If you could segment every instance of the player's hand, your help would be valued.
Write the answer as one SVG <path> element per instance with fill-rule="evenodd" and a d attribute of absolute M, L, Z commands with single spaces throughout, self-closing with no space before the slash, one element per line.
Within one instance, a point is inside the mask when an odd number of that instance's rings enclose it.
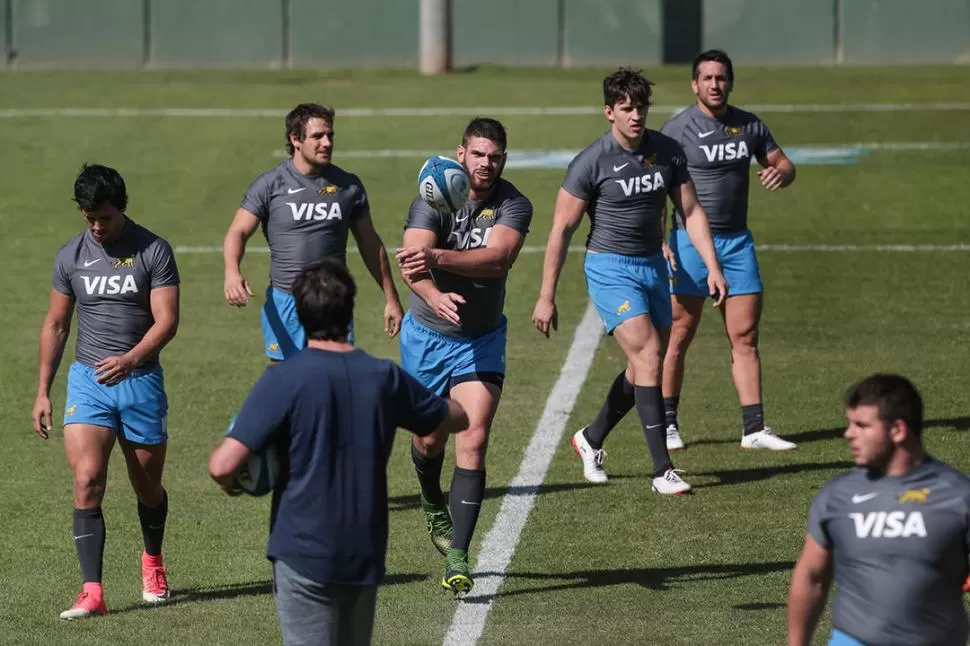
<path fill-rule="evenodd" d="M 396 253 L 396 259 L 404 276 L 409 279 L 417 275 L 427 272 L 436 266 L 436 257 L 433 249 L 425 247 L 406 247 L 399 249 Z"/>
<path fill-rule="evenodd" d="M 669 266 L 671 271 L 676 272 L 678 267 L 676 257 L 675 255 L 668 245 L 665 240 L 662 244 L 662 254 Z"/>
<path fill-rule="evenodd" d="M 438 293 L 429 304 L 432 308 L 437 316 L 452 323 L 457 326 L 461 324 L 458 312 L 458 305 L 467 303 L 464 297 L 456 293 Z"/>
<path fill-rule="evenodd" d="M 253 292 L 249 283 L 240 273 L 232 276 L 227 275 L 224 281 L 224 295 L 228 303 L 237 307 L 242 307 L 248 304 L 249 298 L 253 296 Z"/>
<path fill-rule="evenodd" d="M 536 328 L 548 338 L 550 335 L 550 329 L 558 331 L 558 312 L 554 301 L 549 299 L 540 298 L 535 305 L 532 317 L 532 321 Z"/>
<path fill-rule="evenodd" d="M 130 375 L 135 366 L 135 362 L 127 355 L 106 357 L 95 364 L 95 373 L 98 377 L 96 382 L 110 387 L 118 384 Z"/>
<path fill-rule="evenodd" d="M 52 404 L 48 396 L 44 395 L 38 395 L 35 401 L 32 413 L 32 419 L 34 432 L 43 439 L 48 439 L 52 426 Z"/>
<path fill-rule="evenodd" d="M 774 191 L 780 188 L 785 178 L 785 175 L 775 167 L 769 166 L 758 171 L 758 176 L 764 188 L 770 191 Z"/>
<path fill-rule="evenodd" d="M 729 287 L 721 271 L 709 272 L 707 281 L 710 295 L 714 301 L 713 307 L 720 307 L 724 302 L 728 294 Z"/>
<path fill-rule="evenodd" d="M 970 592 L 970 577 L 968 577 L 966 581 L 964 583 L 962 588 L 963 592 Z"/>
<path fill-rule="evenodd" d="M 404 314 L 400 301 L 396 298 L 392 298 L 386 302 L 384 310 L 385 331 L 390 338 L 395 338 L 399 333 Z"/>

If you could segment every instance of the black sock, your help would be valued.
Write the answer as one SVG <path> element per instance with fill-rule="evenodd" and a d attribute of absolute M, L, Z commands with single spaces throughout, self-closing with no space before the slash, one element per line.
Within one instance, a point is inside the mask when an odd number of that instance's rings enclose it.
<path fill-rule="evenodd" d="M 615 379 L 610 388 L 605 401 L 594 421 L 588 426 L 584 434 L 591 447 L 595 449 L 600 449 L 609 433 L 635 405 L 634 386 L 627 380 L 624 369 Z"/>
<path fill-rule="evenodd" d="M 636 407 L 651 456 L 653 464 L 653 477 L 662 476 L 667 470 L 673 467 L 666 445 L 666 434 L 664 426 L 664 413 L 662 393 L 660 387 L 635 386 L 635 393 Z"/>
<path fill-rule="evenodd" d="M 102 579 L 102 569 L 105 540 L 105 526 L 101 506 L 91 509 L 74 509 L 73 516 L 73 536 L 79 560 L 82 579 L 83 583 L 100 583 Z"/>
<path fill-rule="evenodd" d="M 411 447 L 411 454 L 423 497 L 428 502 L 435 505 L 444 505 L 446 501 L 440 485 L 440 480 L 444 456 L 443 451 L 436 456 L 427 456 L 421 453 L 412 442 Z"/>
<path fill-rule="evenodd" d="M 452 549 L 468 551 L 471 540 L 478 518 L 485 491 L 485 470 L 471 470 L 455 467 L 454 473 L 449 494 L 449 506 L 453 521 L 453 528 Z"/>
<path fill-rule="evenodd" d="M 679 396 L 664 397 L 663 399 L 665 419 L 666 426 L 677 425 L 677 411 L 679 403 Z"/>
<path fill-rule="evenodd" d="M 763 404 L 762 403 L 742 406 L 742 417 L 745 436 L 759 432 L 765 428 Z"/>
<path fill-rule="evenodd" d="M 167 492 L 163 489 L 161 504 L 154 508 L 145 507 L 140 501 L 138 505 L 138 513 L 142 530 L 146 554 L 153 556 L 160 556 L 168 508 L 168 499 Z"/>

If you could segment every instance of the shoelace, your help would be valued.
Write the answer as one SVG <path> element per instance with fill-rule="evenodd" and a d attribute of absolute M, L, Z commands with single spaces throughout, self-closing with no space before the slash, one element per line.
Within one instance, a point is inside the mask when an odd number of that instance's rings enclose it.
<path fill-rule="evenodd" d="M 167 583 L 163 568 L 153 568 L 147 578 L 147 583 L 149 583 L 149 591 L 164 590 Z"/>
<path fill-rule="evenodd" d="M 668 469 L 664 475 L 664 479 L 670 482 L 677 483 L 682 482 L 682 480 L 678 474 L 686 472 L 684 470 L 676 469 Z"/>
<path fill-rule="evenodd" d="M 607 455 L 606 450 L 601 449 L 593 451 L 593 464 L 598 467 L 602 465 L 604 460 Z"/>

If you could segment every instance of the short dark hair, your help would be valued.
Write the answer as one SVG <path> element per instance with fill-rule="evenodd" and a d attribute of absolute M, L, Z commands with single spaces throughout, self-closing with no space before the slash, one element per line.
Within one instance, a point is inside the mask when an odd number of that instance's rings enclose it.
<path fill-rule="evenodd" d="M 333 259 L 325 259 L 306 266 L 299 274 L 292 285 L 292 291 L 295 301 L 298 318 L 310 339 L 336 341 L 346 339 L 353 316 L 354 302 L 356 294 L 356 285 L 350 273 L 343 262 Z"/>
<path fill-rule="evenodd" d="M 128 198 L 125 181 L 117 170 L 103 165 L 84 163 L 75 181 L 73 199 L 81 210 L 90 212 L 98 209 L 107 203 L 122 211 L 127 208 Z"/>
<path fill-rule="evenodd" d="M 622 67 L 603 79 L 603 87 L 604 105 L 613 106 L 627 98 L 635 105 L 649 106 L 652 95 L 652 82 L 645 77 L 640 70 Z"/>
<path fill-rule="evenodd" d="M 692 80 L 698 79 L 700 65 L 705 62 L 715 62 L 723 64 L 727 69 L 728 80 L 733 83 L 734 77 L 733 64 L 731 59 L 725 51 L 718 49 L 709 49 L 699 54 L 695 59 L 692 66 Z"/>
<path fill-rule="evenodd" d="M 288 113 L 285 120 L 286 128 L 286 147 L 288 154 L 292 156 L 295 150 L 290 138 L 295 137 L 302 142 L 306 136 L 306 126 L 310 119 L 319 118 L 334 123 L 335 112 L 332 107 L 314 103 L 304 103 L 298 105 Z"/>
<path fill-rule="evenodd" d="M 845 404 L 848 409 L 854 409 L 860 406 L 876 406 L 880 420 L 890 424 L 897 420 L 903 420 L 915 436 L 920 436 L 923 428 L 923 403 L 920 395 L 914 384 L 901 375 L 880 373 L 869 376 L 851 387 L 845 394 Z"/>
<path fill-rule="evenodd" d="M 465 130 L 462 137 L 462 145 L 466 146 L 470 138 L 475 137 L 481 137 L 492 141 L 499 145 L 503 152 L 507 149 L 507 133 L 505 128 L 502 123 L 495 119 L 483 117 L 476 117 L 470 121 Z"/>

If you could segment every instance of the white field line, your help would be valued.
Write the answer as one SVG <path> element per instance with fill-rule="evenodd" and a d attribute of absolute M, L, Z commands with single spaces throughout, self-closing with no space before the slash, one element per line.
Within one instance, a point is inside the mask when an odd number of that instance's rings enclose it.
<path fill-rule="evenodd" d="M 785 144 L 784 149 L 789 150 L 828 152 L 848 152 L 853 150 L 874 151 L 916 151 L 959 150 L 970 149 L 970 141 L 943 142 L 939 141 L 918 141 L 914 142 L 856 142 L 841 144 Z M 338 150 L 335 155 L 341 158 L 364 159 L 424 159 L 433 155 L 454 155 L 454 151 L 423 149 L 357 149 L 353 150 Z M 509 152 L 511 162 L 522 158 L 534 156 L 555 156 L 572 157 L 579 153 L 580 149 L 520 149 Z M 273 151 L 273 157 L 285 158 L 290 156 L 283 149 Z"/>
<path fill-rule="evenodd" d="M 172 107 L 154 108 L 124 107 L 114 108 L 45 107 L 0 109 L 0 118 L 67 117 L 107 118 L 126 117 L 221 118 L 282 118 L 288 113 L 286 109 L 217 107 L 209 108 Z M 336 110 L 338 117 L 360 118 L 470 116 L 586 116 L 602 114 L 600 106 L 476 106 L 456 107 L 351 107 Z M 970 102 L 918 102 L 910 103 L 780 104 L 745 105 L 746 109 L 761 114 L 788 113 L 901 112 L 941 112 L 970 110 Z M 660 114 L 675 114 L 684 109 L 684 105 L 654 105 L 650 111 Z"/>
<path fill-rule="evenodd" d="M 456 608 L 449 630 L 444 639 L 443 646 L 474 646 L 481 636 L 493 601 L 504 580 L 504 574 L 514 554 L 522 532 L 554 455 L 558 447 L 577 397 L 584 383 L 602 333 L 602 324 L 594 308 L 590 305 L 575 332 L 574 337 L 559 377 L 546 401 L 545 408 L 523 457 L 518 473 L 510 483 L 494 523 L 484 538 L 474 571 L 475 585 L 472 591 Z"/>
<path fill-rule="evenodd" d="M 820 252 L 825 253 L 869 252 L 882 253 L 961 253 L 970 252 L 970 243 L 958 243 L 954 244 L 840 244 L 836 245 L 820 244 L 757 244 L 757 252 L 802 253 Z M 222 253 L 221 246 L 199 246 L 181 245 L 175 247 L 175 252 L 181 254 L 199 254 Z M 546 250 L 543 246 L 523 246 L 520 254 L 541 254 Z M 269 254 L 268 247 L 247 247 L 247 253 Z M 567 249 L 574 253 L 586 251 L 584 246 L 572 246 Z M 348 247 L 347 254 L 357 254 L 358 250 L 353 247 Z"/>

